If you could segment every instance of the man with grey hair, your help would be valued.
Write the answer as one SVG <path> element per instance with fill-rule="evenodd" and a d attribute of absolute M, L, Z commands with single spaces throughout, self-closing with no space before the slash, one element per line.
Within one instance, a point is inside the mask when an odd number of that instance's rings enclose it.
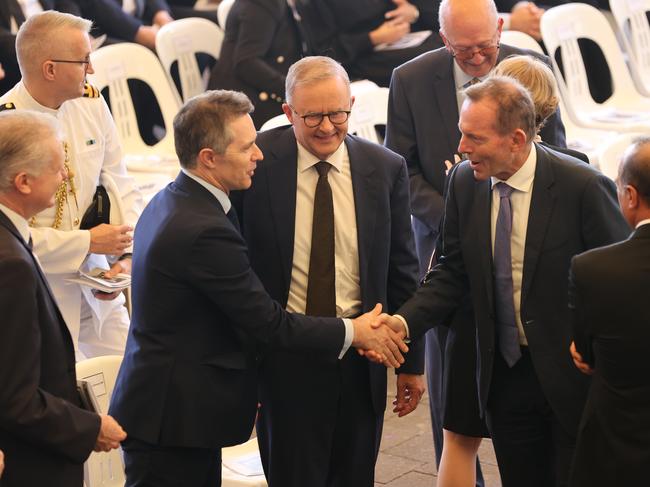
<path fill-rule="evenodd" d="M 530 51 L 499 44 L 503 21 L 499 17 L 493 0 L 442 0 L 439 9 L 440 36 L 445 44 L 443 48 L 424 54 L 394 70 L 391 82 L 385 145 L 405 158 L 409 171 L 411 207 L 416 246 L 420 263 L 420 275 L 424 276 L 429 266 L 438 235 L 438 230 L 444 207 L 445 161 L 454 161 L 461 135 L 457 126 L 464 88 L 485 78 L 499 61 L 513 54 L 527 54 L 542 58 L 548 64 L 548 59 Z M 449 342 L 450 349 L 446 354 L 447 328 L 427 333 L 427 379 L 429 388 L 432 425 L 438 463 L 442 451 L 443 403 L 454 390 L 443 390 L 443 369 L 453 372 L 448 361 L 454 352 Z M 557 113 L 549 119 L 540 136 L 545 142 L 562 147 L 566 146 L 564 128 Z M 457 343 L 463 343 L 462 331 L 468 329 L 462 322 L 472 323 L 471 306 L 454 317 L 451 329 Z M 471 383 L 475 366 L 474 359 L 470 353 L 456 369 L 455 377 L 459 380 L 465 370 L 467 379 Z M 484 425 L 469 425 L 464 433 L 479 436 L 484 435 Z M 472 406 L 473 402 L 459 399 L 459 403 Z"/>
<path fill-rule="evenodd" d="M 83 480 L 83 464 L 93 449 L 104 452 L 117 447 L 126 434 L 111 416 L 82 409 L 76 386 L 74 351 L 70 334 L 44 276 L 37 258 L 32 252 L 32 239 L 28 220 L 44 209 L 55 204 L 55 193 L 67 176 L 64 166 L 64 152 L 57 121 L 52 116 L 29 111 L 0 113 L 0 289 L 0 313 L 3 317 L 0 329 L 0 449 L 6 456 L 6 468 L 1 482 L 4 487 L 16 487 L 44 485 L 55 487 L 81 487 Z"/>
<path fill-rule="evenodd" d="M 393 317 L 381 316 L 384 321 L 404 323 L 413 339 L 452 315 L 466 296 L 471 296 L 475 316 L 478 363 L 475 374 L 481 413 L 486 414 L 504 487 L 566 486 L 578 427 L 589 381 L 576 370 L 567 351 L 572 338 L 567 297 L 567 276 L 570 258 L 585 250 L 623 240 L 630 231 L 617 206 L 614 183 L 596 170 L 578 160 L 534 143 L 535 119 L 534 105 L 527 91 L 513 79 L 495 76 L 466 90 L 459 123 L 461 138 L 458 150 L 468 157 L 451 172 L 446 196 L 443 227 L 444 237 L 439 259 L 428 280 Z"/>
<path fill-rule="evenodd" d="M 323 355 L 335 361 L 352 346 L 379 351 L 391 365 L 398 366 L 402 357 L 398 344 L 406 351 L 398 336 L 384 328 L 378 336 L 370 331 L 370 319 L 377 316 L 381 307 L 355 319 L 319 318 L 287 313 L 271 299 L 250 266 L 247 247 L 239 231 L 239 222 L 229 199 L 229 192 L 248 188 L 262 154 L 256 143 L 256 133 L 250 114 L 253 106 L 244 94 L 230 91 L 209 91 L 188 101 L 173 120 L 176 149 L 182 169 L 175 181 L 153 198 L 141 216 L 135 232 L 133 295 L 133 319 L 124 359 L 111 402 L 111 411 L 130 434 L 124 445 L 127 487 L 163 486 L 212 487 L 221 485 L 220 448 L 246 441 L 250 436 L 257 407 L 257 352 L 273 346 L 284 349 L 303 348 L 316 360 Z"/>
<path fill-rule="evenodd" d="M 115 125 L 107 106 L 96 88 L 86 83 L 86 75 L 93 72 L 90 60 L 89 21 L 72 15 L 53 11 L 47 11 L 31 17 L 20 27 L 16 42 L 22 80 L 0 99 L 0 109 L 30 109 L 54 115 L 61 122 L 64 134 L 65 164 L 68 176 L 57 192 L 55 205 L 33 216 L 30 220 L 35 253 L 39 258 L 72 336 L 78 359 L 92 356 L 123 353 L 129 322 L 123 294 L 94 292 L 91 288 L 67 281 L 84 271 L 100 268 L 107 269 L 107 277 L 130 272 L 130 233 L 143 206 L 141 196 L 125 167 Z M 110 224 L 93 222 L 83 218 L 94 205 L 93 199 L 104 193 L 99 187 L 106 188 L 112 200 Z"/>
<path fill-rule="evenodd" d="M 286 79 L 286 102 L 282 108 L 293 125 L 261 133 L 257 142 L 266 155 L 265 164 L 257 169 L 251 188 L 243 194 L 240 212 L 252 266 L 271 296 L 289 311 L 325 316 L 354 317 L 370 310 L 379 301 L 386 310 L 394 310 L 415 291 L 417 266 L 410 225 L 407 175 L 404 159 L 382 147 L 348 134 L 348 120 L 353 104 L 347 72 L 335 61 L 326 57 L 307 57 L 292 65 Z M 386 374 L 382 367 L 371 363 L 349 350 L 342 360 L 298 351 L 272 351 L 260 362 L 260 412 L 257 433 L 269 487 L 372 487 L 386 404 Z M 424 390 L 422 347 L 414 343 L 405 364 L 399 369 L 397 406 L 402 416 L 415 409 Z"/>

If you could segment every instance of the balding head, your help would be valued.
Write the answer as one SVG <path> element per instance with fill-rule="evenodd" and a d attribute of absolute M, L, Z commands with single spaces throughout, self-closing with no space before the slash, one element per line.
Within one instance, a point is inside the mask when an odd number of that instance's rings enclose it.
<path fill-rule="evenodd" d="M 440 33 L 444 43 L 449 52 L 455 56 L 458 66 L 467 74 L 474 77 L 484 77 L 495 66 L 498 53 L 496 47 L 499 43 L 502 26 L 502 21 L 498 16 L 497 10 L 493 0 L 443 0 L 440 6 L 439 13 Z"/>
<path fill-rule="evenodd" d="M 625 152 L 620 163 L 617 183 L 619 202 L 622 211 L 630 225 L 634 227 L 639 221 L 650 218 L 650 137 L 643 137 L 635 141 Z"/>
<path fill-rule="evenodd" d="M 41 71 L 42 63 L 49 59 L 65 59 L 72 55 L 68 48 L 70 32 L 75 30 L 88 33 L 92 25 L 91 21 L 65 13 L 49 10 L 32 16 L 20 26 L 16 39 L 16 50 L 21 73 L 24 76 Z"/>

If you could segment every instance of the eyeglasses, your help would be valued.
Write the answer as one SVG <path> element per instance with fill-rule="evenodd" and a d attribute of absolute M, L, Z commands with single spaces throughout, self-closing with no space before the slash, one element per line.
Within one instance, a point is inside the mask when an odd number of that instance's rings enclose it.
<path fill-rule="evenodd" d="M 347 121 L 351 112 L 343 110 L 326 113 L 316 113 L 304 115 L 299 115 L 293 106 L 290 105 L 291 109 L 302 119 L 307 127 L 312 128 L 318 127 L 326 116 L 333 125 L 341 125 Z"/>
<path fill-rule="evenodd" d="M 486 46 L 460 47 L 455 47 L 447 40 L 447 47 L 452 56 L 462 61 L 466 61 L 472 59 L 477 53 L 484 57 L 490 56 L 496 53 L 500 46 L 499 40 L 494 44 Z M 499 35 L 498 28 L 493 39 Z"/>
<path fill-rule="evenodd" d="M 62 60 L 52 59 L 51 62 L 62 63 L 77 64 L 84 65 L 84 68 L 86 71 L 91 63 L 90 59 L 82 60 Z"/>

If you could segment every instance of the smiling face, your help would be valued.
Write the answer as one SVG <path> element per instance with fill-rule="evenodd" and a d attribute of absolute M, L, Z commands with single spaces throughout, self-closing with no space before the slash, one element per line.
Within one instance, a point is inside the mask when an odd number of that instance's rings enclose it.
<path fill-rule="evenodd" d="M 334 125 L 326 115 L 317 127 L 308 127 L 302 117 L 312 114 L 322 114 L 350 110 L 354 101 L 350 94 L 349 87 L 341 77 L 336 76 L 324 80 L 296 86 L 291 99 L 291 106 L 284 104 L 283 110 L 293 125 L 295 136 L 299 143 L 312 154 L 321 160 L 325 160 L 335 152 L 344 140 L 348 130 L 348 121 Z"/>
<path fill-rule="evenodd" d="M 220 187 L 226 192 L 234 190 L 248 189 L 252 183 L 252 177 L 258 161 L 263 159 L 263 155 L 255 142 L 257 134 L 250 115 L 243 115 L 231 120 L 228 126 L 232 136 L 232 140 L 222 155 L 215 155 L 215 178 L 218 182 Z"/>
<path fill-rule="evenodd" d="M 501 135 L 496 129 L 496 120 L 497 104 L 485 99 L 474 102 L 467 100 L 463 104 L 460 116 L 459 127 L 461 134 L 461 138 L 458 149 L 459 153 L 465 153 L 470 162 L 476 180 L 485 180 L 493 176 L 505 181 L 518 170 L 516 152 L 519 148 L 514 134 Z"/>
<path fill-rule="evenodd" d="M 56 50 L 56 55 L 52 58 L 71 62 L 54 62 L 56 77 L 56 87 L 63 100 L 73 99 L 82 96 L 86 79 L 86 75 L 94 73 L 90 59 L 91 47 L 88 33 L 78 29 L 70 28 L 62 31 L 65 35 L 65 42 L 61 44 L 61 48 Z M 88 65 L 84 63 L 80 61 L 88 61 Z"/>

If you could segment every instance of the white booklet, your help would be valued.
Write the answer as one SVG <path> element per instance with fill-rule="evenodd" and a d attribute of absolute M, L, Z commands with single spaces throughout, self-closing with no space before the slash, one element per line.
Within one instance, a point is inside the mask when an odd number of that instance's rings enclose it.
<path fill-rule="evenodd" d="M 131 275 L 121 273 L 112 278 L 106 278 L 105 273 L 108 269 L 95 268 L 87 272 L 80 271 L 77 277 L 68 279 L 68 282 L 72 282 L 84 285 L 103 292 L 111 293 L 128 288 L 131 284 Z"/>
<path fill-rule="evenodd" d="M 433 32 L 430 30 L 422 30 L 424 31 L 419 31 L 407 33 L 399 40 L 393 43 L 382 43 L 374 47 L 374 51 L 381 51 L 402 49 L 420 46 Z"/>

